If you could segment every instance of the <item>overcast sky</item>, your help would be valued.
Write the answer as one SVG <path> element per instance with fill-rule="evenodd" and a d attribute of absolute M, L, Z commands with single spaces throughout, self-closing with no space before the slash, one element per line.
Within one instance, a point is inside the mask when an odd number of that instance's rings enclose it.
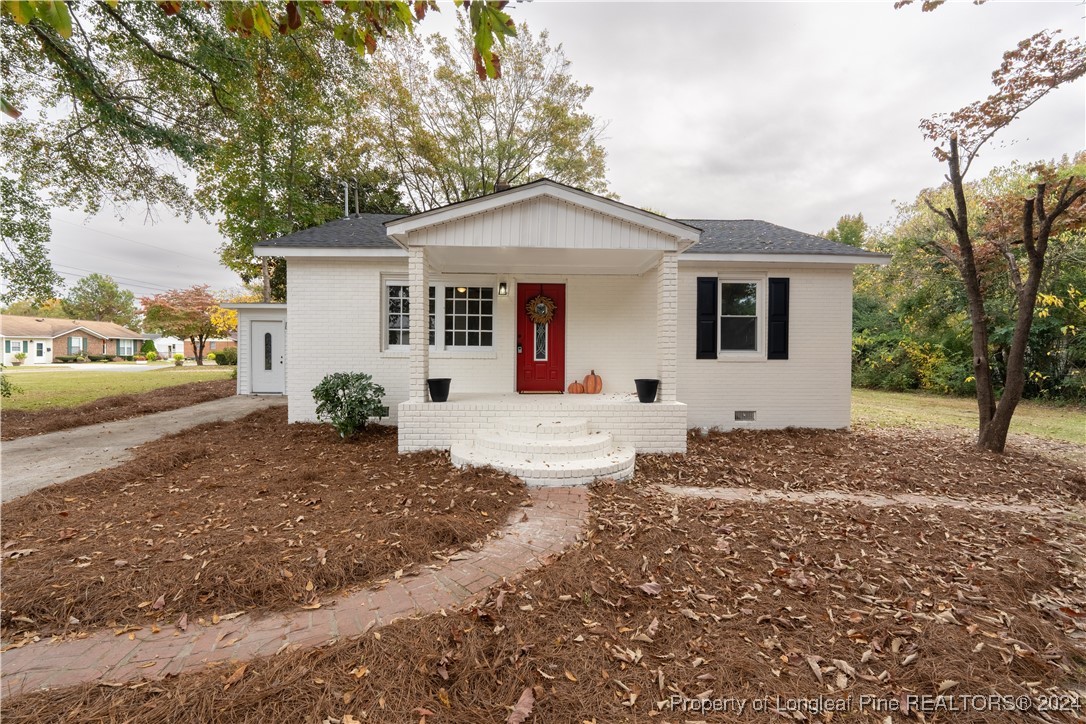
<path fill-rule="evenodd" d="M 895 12 L 892 2 L 573 3 L 536 1 L 512 6 L 512 16 L 564 46 L 574 78 L 595 88 L 586 110 L 609 123 L 605 141 L 610 186 L 626 203 L 654 209 L 676 218 L 756 218 L 812 233 L 831 227 L 842 214 L 862 212 L 871 224 L 883 223 L 893 216 L 893 202 L 913 199 L 921 189 L 941 183 L 943 171 L 917 127 L 920 118 L 954 110 L 991 92 L 990 75 L 1007 49 L 1043 28 L 1061 28 L 1066 35 L 1083 36 L 1086 8 L 1080 1 L 951 3 L 930 14 L 912 6 Z M 216 249 L 222 241 L 213 225 L 162 216 L 157 224 L 148 223 L 137 211 L 121 222 L 107 214 L 88 219 L 79 212 L 56 210 L 50 256 L 70 284 L 91 271 L 110 274 L 139 295 L 203 282 L 220 289 L 238 286 L 237 276 L 218 265 Z M 974 178 L 1013 160 L 1029 161 L 1056 157 L 1086 147 L 1086 82 L 1080 81 L 1054 93 L 1008 128 L 970 171 Z M 443 2 L 443 15 L 427 17 L 422 30 L 448 32 L 454 23 L 452 6 Z"/>

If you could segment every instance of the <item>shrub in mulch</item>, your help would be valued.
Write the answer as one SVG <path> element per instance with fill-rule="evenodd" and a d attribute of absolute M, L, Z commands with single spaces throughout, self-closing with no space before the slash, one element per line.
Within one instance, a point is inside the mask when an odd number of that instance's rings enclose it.
<path fill-rule="evenodd" d="M 236 394 L 236 382 L 232 380 L 214 380 L 188 383 L 160 388 L 142 393 L 105 397 L 73 407 L 48 408 L 39 410 L 15 410 L 5 409 L 0 412 L 0 439 L 7 440 L 63 430 L 81 426 L 115 421 L 152 413 L 172 410 L 230 396 Z"/>
<path fill-rule="evenodd" d="M 259 722 L 518 722 L 713 721 L 768 721 L 786 701 L 852 698 L 848 711 L 836 714 L 832 721 L 884 721 L 888 711 L 860 710 L 859 696 L 900 705 L 906 694 L 1031 697 L 1063 694 L 1085 675 L 1082 568 L 1086 545 L 1084 528 L 1054 520 L 901 508 L 732 504 L 669 498 L 641 487 L 598 485 L 588 537 L 550 566 L 515 585 L 496 587 L 478 608 L 401 621 L 351 641 L 234 664 L 223 664 L 199 673 L 123 686 L 87 685 L 4 700 L 4 721 Z M 923 721 L 994 722 L 1019 718 L 1005 703 L 989 709 L 978 706 Z M 672 699 L 734 698 L 727 714 L 672 710 Z M 1046 721 L 1072 721 L 1071 713 L 1055 711 Z M 804 721 L 829 721 L 808 708 Z M 768 711 L 751 711 L 753 701 L 768 703 Z M 742 715 L 734 708 L 737 701 L 748 702 Z"/>
<path fill-rule="evenodd" d="M 923 493 L 968 498 L 977 495 L 992 495 L 1016 502 L 1044 502 L 1059 499 L 1083 500 L 1086 496 L 1086 472 L 1080 465 L 1031 451 L 1020 446 L 1010 446 L 1004 455 L 978 450 L 966 434 L 930 430 L 862 429 L 851 432 L 799 429 L 755 431 L 745 430 L 689 434 L 687 455 L 638 455 L 636 482 L 684 486 L 733 487 L 805 491 L 826 490 Z"/>
<path fill-rule="evenodd" d="M 3 602 L 5 633 L 57 633 L 107 625 L 149 625 L 243 611 L 254 612 L 316 606 L 333 594 L 474 543 L 505 524 L 510 513 L 528 497 L 521 481 L 493 470 L 456 470 L 442 452 L 397 455 L 396 429 L 376 425 L 344 443 L 329 425 L 287 424 L 285 407 L 258 411 L 238 421 L 207 424 L 140 446 L 130 462 L 21 497 L 3 505 Z"/>

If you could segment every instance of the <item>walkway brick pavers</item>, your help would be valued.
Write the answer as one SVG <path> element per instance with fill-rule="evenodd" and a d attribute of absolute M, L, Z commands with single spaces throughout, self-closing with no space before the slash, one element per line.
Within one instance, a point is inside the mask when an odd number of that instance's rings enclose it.
<path fill-rule="evenodd" d="M 588 491 L 581 486 L 531 489 L 532 505 L 514 511 L 506 528 L 476 551 L 466 551 L 444 565 L 423 568 L 420 575 L 391 580 L 380 587 L 357 591 L 329 601 L 320 609 L 296 611 L 256 618 L 246 615 L 213 625 L 190 621 L 185 633 L 169 623 L 153 634 L 150 626 L 117 634 L 112 630 L 99 631 L 85 638 L 37 642 L 4 652 L 0 660 L 0 697 L 47 688 L 56 688 L 94 681 L 116 683 L 155 678 L 202 669 L 216 662 L 241 662 L 296 647 L 308 647 L 359 635 L 402 618 L 422 615 L 473 601 L 495 584 L 541 566 L 575 542 L 581 534 L 588 516 Z"/>
<path fill-rule="evenodd" d="M 1052 514 L 1066 514 L 1081 515 L 1086 513 L 1086 507 L 1081 504 L 1069 507 L 1065 504 L 1042 505 L 1006 503 L 983 499 L 968 500 L 943 496 L 907 493 L 903 492 L 889 493 L 868 492 L 852 493 L 832 490 L 810 491 L 790 491 L 769 489 L 673 486 L 658 486 L 662 492 L 673 496 L 705 498 L 735 502 L 748 502 L 765 503 L 778 501 L 808 504 L 833 503 L 857 504 L 875 508 L 901 506 L 913 506 L 929 508 L 944 507 L 965 510 L 1043 515 Z"/>

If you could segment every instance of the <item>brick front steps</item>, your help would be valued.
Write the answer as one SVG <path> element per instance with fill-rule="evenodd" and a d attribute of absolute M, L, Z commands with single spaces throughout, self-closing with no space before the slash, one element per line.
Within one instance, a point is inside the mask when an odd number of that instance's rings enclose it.
<path fill-rule="evenodd" d="M 596 479 L 604 477 L 622 481 L 633 476 L 636 452 L 632 446 L 616 446 L 610 433 L 599 431 L 590 432 L 587 420 L 537 420 L 511 419 L 503 422 L 499 430 L 478 432 L 473 442 L 454 444 L 451 449 L 451 462 L 457 466 L 492 467 L 520 477 L 529 486 L 555 486 L 586 485 Z"/>
<path fill-rule="evenodd" d="M 578 539 L 588 516 L 588 491 L 580 487 L 553 487 L 532 490 L 532 507 L 515 509 L 506 528 L 476 551 L 466 551 L 442 566 L 426 566 L 418 576 L 409 576 L 327 601 L 320 610 L 301 610 L 256 618 L 246 615 L 211 625 L 190 622 L 186 632 L 164 623 L 159 633 L 151 633 L 149 624 L 127 635 L 116 636 L 113 630 L 102 630 L 83 638 L 32 643 L 3 653 L 0 695 L 5 697 L 42 689 L 58 688 L 94 681 L 117 683 L 200 670 L 216 662 L 231 664 L 297 647 L 321 645 L 341 638 L 356 637 L 395 620 L 468 603 L 504 579 L 511 580 L 550 561 Z"/>

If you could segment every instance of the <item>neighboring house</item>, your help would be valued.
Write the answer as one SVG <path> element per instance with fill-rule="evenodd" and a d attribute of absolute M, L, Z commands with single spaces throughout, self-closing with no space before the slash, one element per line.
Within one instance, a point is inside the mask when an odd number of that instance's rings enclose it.
<path fill-rule="evenodd" d="M 22 364 L 48 364 L 63 356 L 131 356 L 137 354 L 144 335 L 116 324 L 96 321 L 5 315 L 0 315 L 0 337 L 3 347 L 3 361 L 5 365 L 12 364 L 17 353 L 21 352 L 28 355 Z"/>
<path fill-rule="evenodd" d="M 209 353 L 214 353 L 226 348 L 237 348 L 237 332 L 231 332 L 228 338 L 218 338 L 206 340 L 204 346 L 203 353 L 205 357 Z M 195 349 L 190 339 L 185 339 L 184 344 L 183 353 L 186 358 L 195 358 Z"/>
<path fill-rule="evenodd" d="M 288 302 L 284 305 L 227 305 L 239 310 L 239 393 L 286 392 L 290 421 L 315 420 L 312 389 L 327 373 L 364 371 L 385 388 L 390 422 L 398 425 L 399 450 L 451 449 L 454 464 L 494 464 L 534 483 L 586 481 L 603 474 L 623 478 L 632 473 L 634 451 L 684 452 L 688 428 L 847 428 L 850 421 L 852 273 L 855 264 L 885 264 L 889 258 L 761 221 L 673 220 L 545 179 L 407 217 L 361 214 L 258 244 L 256 254 L 288 258 Z M 602 395 L 564 394 L 568 386 L 592 371 L 603 377 Z M 633 392 L 640 377 L 660 381 L 656 403 L 640 404 Z M 427 378 L 452 378 L 448 402 L 429 401 Z"/>
<path fill-rule="evenodd" d="M 172 359 L 175 353 L 184 353 L 184 348 L 185 342 L 179 338 L 164 336 L 160 334 L 150 334 L 145 336 L 152 340 L 155 346 L 156 353 L 160 359 Z"/>

